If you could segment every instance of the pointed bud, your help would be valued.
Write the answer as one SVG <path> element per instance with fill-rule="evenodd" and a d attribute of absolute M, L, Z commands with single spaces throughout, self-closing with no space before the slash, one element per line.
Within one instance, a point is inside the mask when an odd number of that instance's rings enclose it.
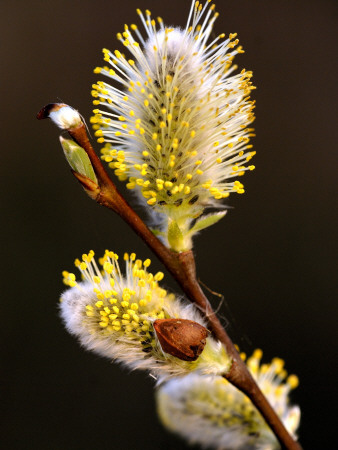
<path fill-rule="evenodd" d="M 83 124 L 83 121 L 78 111 L 68 105 L 61 103 L 50 103 L 41 109 L 37 115 L 38 120 L 49 118 L 61 129 L 66 130 L 76 128 Z"/>
<path fill-rule="evenodd" d="M 202 352 L 206 344 L 206 339 L 208 336 L 208 331 L 205 327 L 194 321 L 181 319 L 159 319 L 154 322 L 153 325 L 160 343 L 163 351 L 184 361 L 195 361 Z"/>
<path fill-rule="evenodd" d="M 60 136 L 60 142 L 62 146 L 65 156 L 72 169 L 79 174 L 84 176 L 92 181 L 97 185 L 98 181 L 91 163 L 89 158 L 85 150 L 71 139 L 66 139 Z"/>

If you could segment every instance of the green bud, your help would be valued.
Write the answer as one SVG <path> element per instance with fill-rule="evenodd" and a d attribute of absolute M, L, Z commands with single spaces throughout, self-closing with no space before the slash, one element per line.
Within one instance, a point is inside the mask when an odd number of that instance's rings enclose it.
<path fill-rule="evenodd" d="M 87 154 L 84 149 L 71 139 L 66 139 L 60 136 L 60 141 L 66 158 L 72 169 L 76 172 L 88 178 L 95 183 L 98 184 L 98 182 L 93 168 L 89 158 Z"/>

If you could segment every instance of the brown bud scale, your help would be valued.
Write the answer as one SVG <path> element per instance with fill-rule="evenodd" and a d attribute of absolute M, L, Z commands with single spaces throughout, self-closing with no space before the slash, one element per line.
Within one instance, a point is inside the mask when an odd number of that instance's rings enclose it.
<path fill-rule="evenodd" d="M 205 327 L 194 321 L 183 319 L 158 319 L 153 324 L 158 339 L 164 352 L 183 360 L 188 361 L 195 361 L 201 354 L 206 344 L 206 339 L 208 335 L 208 331 Z"/>
<path fill-rule="evenodd" d="M 56 111 L 57 111 L 61 108 L 67 106 L 66 104 L 62 103 L 49 103 L 40 110 L 37 115 L 37 119 L 41 120 L 44 119 L 49 118 L 50 113 Z"/>

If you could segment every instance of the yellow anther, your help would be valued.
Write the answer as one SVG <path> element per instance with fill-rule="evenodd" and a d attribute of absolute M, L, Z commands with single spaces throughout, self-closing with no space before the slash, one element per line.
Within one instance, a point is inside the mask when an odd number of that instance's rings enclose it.
<path fill-rule="evenodd" d="M 195 137 L 196 133 L 195 129 L 194 131 L 193 129 L 190 133 L 190 135 L 192 138 Z"/>
<path fill-rule="evenodd" d="M 252 358 L 256 359 L 260 361 L 262 359 L 263 353 L 261 349 L 256 349 L 253 354 L 252 357 Z"/>
<path fill-rule="evenodd" d="M 282 370 L 284 366 L 284 361 L 282 359 L 278 358 L 274 358 L 272 361 L 275 367 L 275 370 L 276 374 L 280 373 Z"/>
<path fill-rule="evenodd" d="M 291 387 L 289 388 L 293 389 L 297 388 L 299 384 L 299 380 L 297 376 L 295 375 L 290 375 L 287 379 L 287 384 Z"/>
<path fill-rule="evenodd" d="M 155 276 L 154 277 L 155 281 L 161 281 L 164 277 L 164 273 L 162 272 L 157 272 Z"/>
<path fill-rule="evenodd" d="M 131 261 L 135 261 L 136 257 L 136 254 L 135 253 L 131 253 L 130 255 L 130 259 Z"/>
<path fill-rule="evenodd" d="M 161 121 L 160 124 L 160 128 L 165 128 L 166 124 L 164 121 Z"/>

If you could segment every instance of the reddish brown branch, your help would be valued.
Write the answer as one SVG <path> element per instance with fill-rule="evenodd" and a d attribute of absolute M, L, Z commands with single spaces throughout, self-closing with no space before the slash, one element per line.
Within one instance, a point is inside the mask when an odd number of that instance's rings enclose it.
<path fill-rule="evenodd" d="M 192 251 L 177 253 L 170 250 L 154 235 L 121 195 L 107 173 L 91 145 L 87 135 L 85 125 L 67 131 L 71 136 L 87 153 L 90 159 L 98 180 L 98 185 L 78 173 L 72 172 L 81 183 L 88 194 L 100 204 L 111 209 L 121 216 L 144 241 L 168 269 L 189 299 L 197 304 L 205 312 L 211 330 L 215 337 L 222 342 L 233 361 L 230 372 L 224 375 L 230 382 L 247 395 L 260 412 L 276 436 L 282 447 L 291 450 L 301 450 L 301 446 L 290 436 L 283 424 L 264 396 L 242 360 L 230 338 L 218 319 L 209 302 L 201 289 L 196 277 L 195 261 Z"/>

